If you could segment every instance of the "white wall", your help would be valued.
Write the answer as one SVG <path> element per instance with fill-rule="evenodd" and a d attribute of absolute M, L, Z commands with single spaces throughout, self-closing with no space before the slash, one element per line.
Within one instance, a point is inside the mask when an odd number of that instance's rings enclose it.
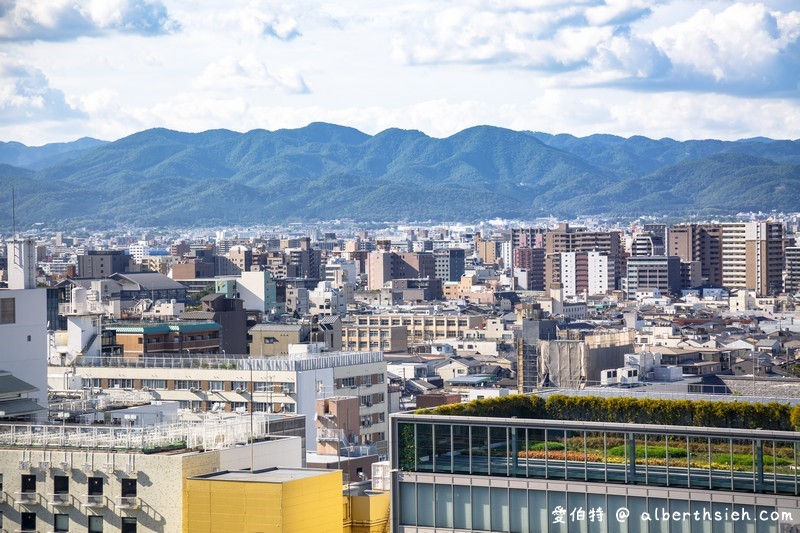
<path fill-rule="evenodd" d="M 47 407 L 47 360 L 48 342 L 46 312 L 46 289 L 0 290 L 0 298 L 15 298 L 15 324 L 0 324 L 0 370 L 8 371 L 18 378 L 38 387 L 40 391 L 29 396 L 43 406 Z"/>

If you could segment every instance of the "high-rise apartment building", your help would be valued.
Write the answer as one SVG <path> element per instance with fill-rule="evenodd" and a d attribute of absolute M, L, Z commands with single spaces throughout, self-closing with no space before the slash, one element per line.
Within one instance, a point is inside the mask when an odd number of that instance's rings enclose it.
<path fill-rule="evenodd" d="M 433 278 L 436 273 L 436 263 L 433 253 L 400 252 L 375 251 L 369 253 L 368 266 L 368 290 L 380 290 L 388 280 L 400 279 Z"/>
<path fill-rule="evenodd" d="M 103 278 L 108 277 L 115 273 L 124 273 L 128 271 L 130 256 L 126 255 L 123 250 L 107 250 L 103 251 L 88 251 L 84 254 L 78 256 L 78 276 L 85 278 Z"/>
<path fill-rule="evenodd" d="M 782 291 L 784 260 L 784 229 L 782 223 L 759 221 L 761 222 L 722 223 L 722 284 L 729 289 L 750 289 L 761 295 L 771 295 Z"/>
<path fill-rule="evenodd" d="M 466 250 L 459 248 L 449 248 L 434 252 L 435 270 L 435 277 L 443 281 L 459 281 L 465 270 L 465 266 Z"/>
<path fill-rule="evenodd" d="M 668 231 L 667 256 L 679 256 L 682 262 L 687 263 L 698 261 L 700 263 L 702 284 L 722 285 L 722 227 L 718 224 L 684 224 L 670 227 Z"/>
<path fill-rule="evenodd" d="M 784 286 L 785 292 L 793 294 L 800 292 L 800 247 L 787 247 L 785 250 L 785 263 Z"/>
<path fill-rule="evenodd" d="M 617 280 L 620 276 L 620 231 L 589 231 L 584 228 L 574 228 L 566 224 L 562 224 L 556 229 L 545 234 L 546 268 L 546 283 L 548 288 L 553 288 L 556 283 L 564 283 L 561 279 L 562 271 L 560 266 L 562 253 L 581 252 L 599 252 L 607 256 L 612 266 L 614 274 L 614 281 L 610 288 L 615 288 Z"/>

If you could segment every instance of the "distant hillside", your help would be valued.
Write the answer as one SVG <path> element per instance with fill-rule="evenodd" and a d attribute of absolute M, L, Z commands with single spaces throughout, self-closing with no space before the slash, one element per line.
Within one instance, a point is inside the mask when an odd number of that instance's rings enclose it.
<path fill-rule="evenodd" d="M 0 180 L 17 185 L 18 224 L 41 222 L 50 227 L 85 225 L 96 227 L 120 223 L 146 225 L 239 224 L 348 217 L 358 220 L 474 220 L 498 217 L 532 218 L 540 215 L 619 214 L 726 214 L 746 210 L 797 210 L 800 205 L 800 142 L 760 138 L 733 142 L 710 140 L 684 142 L 596 135 L 583 138 L 516 131 L 487 126 L 473 127 L 441 140 L 416 131 L 392 129 L 371 136 L 350 128 L 317 122 L 301 129 L 239 133 L 222 129 L 193 134 L 161 129 L 150 129 L 110 143 L 91 139 L 30 149 L 18 143 L 0 143 Z M 10 213 L 0 211 L 0 226 L 10 226 Z M 10 192 L 0 188 L 0 202 L 6 202 Z"/>

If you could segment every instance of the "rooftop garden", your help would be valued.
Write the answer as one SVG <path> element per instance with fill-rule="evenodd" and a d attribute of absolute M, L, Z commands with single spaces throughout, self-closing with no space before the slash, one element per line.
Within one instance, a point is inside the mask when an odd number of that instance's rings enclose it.
<path fill-rule="evenodd" d="M 800 405 L 794 407 L 776 402 L 764 403 L 753 403 L 730 401 L 707 401 L 655 399 L 645 398 L 572 396 L 553 394 L 545 399 L 535 395 L 517 395 L 479 400 L 464 404 L 452 404 L 430 409 L 417 410 L 416 414 L 434 414 L 439 415 L 558 420 L 562 420 L 648 424 L 790 431 L 800 430 Z"/>

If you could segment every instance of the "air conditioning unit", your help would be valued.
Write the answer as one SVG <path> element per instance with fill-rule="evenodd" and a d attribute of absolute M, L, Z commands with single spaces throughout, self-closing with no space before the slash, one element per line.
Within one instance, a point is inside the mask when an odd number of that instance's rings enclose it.
<path fill-rule="evenodd" d="M 64 461 L 59 463 L 60 468 L 65 471 L 69 471 L 71 466 L 69 462 Z"/>
<path fill-rule="evenodd" d="M 189 391 L 193 393 L 198 392 L 198 389 L 194 387 L 190 387 Z"/>
<path fill-rule="evenodd" d="M 147 386 L 145 386 L 140 389 L 145 392 L 149 392 L 150 388 Z"/>
<path fill-rule="evenodd" d="M 46 470 L 50 468 L 50 463 L 47 461 L 40 461 L 39 464 L 39 469 L 44 470 Z"/>
<path fill-rule="evenodd" d="M 87 463 L 86 463 L 82 465 L 82 471 L 87 474 L 93 472 L 93 468 L 91 464 Z"/>
<path fill-rule="evenodd" d="M 22 460 L 23 461 L 19 461 L 19 469 L 22 470 L 26 470 L 30 469 L 30 461 Z"/>
<path fill-rule="evenodd" d="M 114 468 L 114 466 L 113 462 L 107 462 L 105 463 L 104 464 L 104 468 L 107 473 L 109 473 L 113 472 Z"/>
<path fill-rule="evenodd" d="M 241 388 L 237 388 L 236 390 L 235 388 L 235 392 L 239 394 L 243 393 L 244 391 L 245 390 Z"/>

